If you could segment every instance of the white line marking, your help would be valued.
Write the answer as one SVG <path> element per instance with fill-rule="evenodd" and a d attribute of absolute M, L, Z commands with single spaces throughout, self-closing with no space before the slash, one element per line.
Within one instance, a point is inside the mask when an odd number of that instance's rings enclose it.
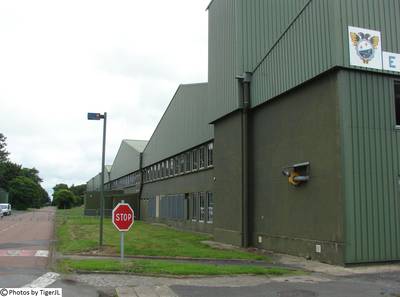
<path fill-rule="evenodd" d="M 44 288 L 50 285 L 56 281 L 61 276 L 57 273 L 51 272 L 48 272 L 30 283 L 22 287 L 25 288 Z"/>
<path fill-rule="evenodd" d="M 47 250 L 37 250 L 34 256 L 37 257 L 48 257 L 49 253 L 49 251 Z"/>

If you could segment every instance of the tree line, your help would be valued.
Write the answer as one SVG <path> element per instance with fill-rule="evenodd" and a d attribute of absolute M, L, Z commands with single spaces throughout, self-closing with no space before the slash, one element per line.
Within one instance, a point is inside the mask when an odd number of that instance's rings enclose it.
<path fill-rule="evenodd" d="M 25 210 L 28 208 L 39 208 L 45 205 L 49 205 L 51 201 L 47 192 L 41 185 L 42 180 L 39 175 L 39 171 L 35 168 L 26 168 L 21 165 L 14 163 L 9 160 L 9 153 L 6 148 L 6 137 L 0 132 L 0 187 L 7 191 L 9 194 L 9 199 L 14 209 L 21 210 Z"/>
<path fill-rule="evenodd" d="M 84 194 L 86 190 L 86 184 L 78 185 L 77 186 L 73 185 L 69 188 L 68 185 L 62 183 L 56 185 L 53 189 L 53 198 L 52 205 L 56 206 L 60 209 L 69 209 L 76 206 L 81 206 L 84 202 Z"/>
<path fill-rule="evenodd" d="M 9 158 L 10 153 L 7 150 L 6 137 L 0 132 L 0 187 L 9 193 L 9 200 L 13 208 L 19 210 L 25 210 L 29 208 L 39 208 L 48 205 L 52 205 L 62 209 L 67 209 L 73 207 L 82 205 L 84 201 L 83 197 L 86 190 L 86 184 L 69 186 L 65 184 L 57 184 L 53 189 L 53 200 L 51 201 L 47 191 L 40 185 L 43 181 L 39 175 L 39 171 L 35 168 L 26 168 L 21 165 L 12 162 Z"/>

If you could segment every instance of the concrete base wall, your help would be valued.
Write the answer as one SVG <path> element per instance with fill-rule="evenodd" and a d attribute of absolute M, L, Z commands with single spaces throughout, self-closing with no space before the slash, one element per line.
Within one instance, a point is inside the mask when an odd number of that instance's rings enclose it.
<path fill-rule="evenodd" d="M 318 78 L 282 96 L 255 109 L 251 115 L 251 174 L 250 178 L 251 192 L 251 224 L 253 245 L 274 251 L 302 256 L 308 256 L 325 262 L 339 264 L 343 264 L 344 222 L 344 201 L 342 193 L 341 166 L 340 120 L 337 89 L 337 73 L 333 72 Z M 283 167 L 302 162 L 310 162 L 310 180 L 302 186 L 296 187 L 288 183 L 288 178 L 282 175 Z M 316 253 L 316 245 L 321 245 L 321 253 Z"/>
<path fill-rule="evenodd" d="M 214 146 L 215 182 L 215 211 L 214 228 L 215 240 L 236 245 L 242 245 L 242 140 L 241 136 L 242 124 L 242 116 L 241 112 L 236 112 L 218 121 L 214 124 L 215 134 Z"/>

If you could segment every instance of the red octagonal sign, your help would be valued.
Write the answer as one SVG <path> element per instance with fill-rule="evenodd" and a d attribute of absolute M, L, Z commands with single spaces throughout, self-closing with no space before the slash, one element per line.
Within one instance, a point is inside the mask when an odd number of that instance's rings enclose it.
<path fill-rule="evenodd" d="M 120 231 L 129 231 L 134 222 L 134 212 L 130 205 L 126 203 L 120 203 L 113 209 L 112 214 L 112 221 L 115 227 Z"/>

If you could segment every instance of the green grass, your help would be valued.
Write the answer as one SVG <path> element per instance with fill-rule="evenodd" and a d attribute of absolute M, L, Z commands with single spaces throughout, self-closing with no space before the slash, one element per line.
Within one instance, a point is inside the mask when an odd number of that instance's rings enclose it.
<path fill-rule="evenodd" d="M 178 231 L 174 229 L 162 226 L 149 224 L 141 221 L 136 221 L 130 231 L 125 233 L 125 255 L 182 257 L 225 259 L 237 259 L 268 260 L 264 256 L 239 250 L 223 250 L 210 247 L 200 242 L 206 240 L 212 240 L 212 236 L 188 232 Z M 57 210 L 57 250 L 62 253 L 67 254 L 89 252 L 98 248 L 99 228 L 99 218 L 83 216 L 83 208 L 75 208 L 70 210 Z M 112 225 L 111 219 L 107 218 L 104 221 L 104 247 L 103 254 L 119 254 L 120 233 Z"/>
<path fill-rule="evenodd" d="M 58 263 L 58 270 L 63 273 L 76 272 L 119 272 L 150 275 L 170 275 L 175 276 L 198 275 L 213 275 L 237 275 L 241 274 L 273 276 L 292 275 L 297 275 L 302 273 L 297 271 L 280 268 L 269 268 L 251 265 L 217 265 L 209 264 L 187 263 L 158 260 L 126 260 L 122 263 L 119 261 L 103 259 L 89 259 L 87 260 L 60 260 Z"/>

